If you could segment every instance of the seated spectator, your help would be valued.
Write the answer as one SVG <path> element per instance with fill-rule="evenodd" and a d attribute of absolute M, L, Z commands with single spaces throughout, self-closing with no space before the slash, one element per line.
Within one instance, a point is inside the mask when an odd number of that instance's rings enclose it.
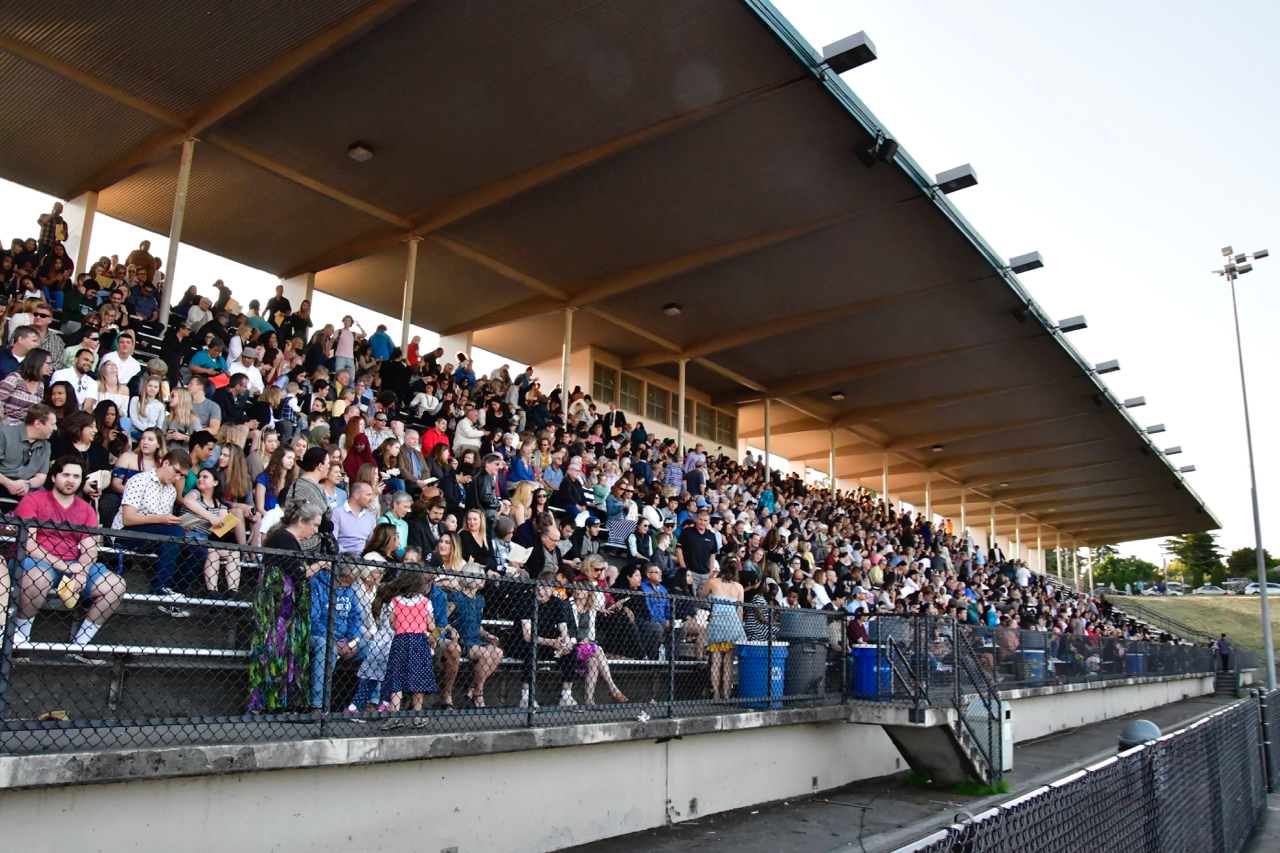
<path fill-rule="evenodd" d="M 29 352 L 37 347 L 38 339 L 38 334 L 35 328 L 29 325 L 20 325 L 13 329 L 11 334 L 12 346 L 0 353 L 0 378 L 5 378 L 19 370 L 21 363 Z"/>
<path fill-rule="evenodd" d="M 26 552 L 20 570 L 20 595 L 13 642 L 18 645 L 29 643 L 34 619 L 50 593 L 55 591 L 72 610 L 79 601 L 88 600 L 90 605 L 71 639 L 74 645 L 87 647 L 121 603 L 125 590 L 124 578 L 107 569 L 98 559 L 99 537 L 89 534 L 40 528 L 27 537 Z M 50 465 L 45 487 L 24 495 L 14 513 L 16 517 L 86 527 L 97 527 L 97 517 L 92 507 L 77 494 L 83 485 L 81 463 L 74 458 L 60 457 Z M 78 664 L 105 665 L 107 661 L 91 659 L 74 652 L 67 657 Z"/>
<path fill-rule="evenodd" d="M 174 510 L 178 497 L 178 490 L 192 466 L 186 450 L 172 450 L 165 454 L 156 468 L 131 476 L 125 486 L 120 509 L 111 525 L 112 529 L 174 537 L 180 541 L 122 540 L 136 551 L 157 554 L 158 560 L 152 586 L 152 593 L 176 600 L 186 593 L 204 559 L 203 548 L 185 547 L 179 543 L 185 533 Z M 190 613 L 171 603 L 158 609 L 167 616 L 184 617 Z"/>
<path fill-rule="evenodd" d="M 376 523 L 376 516 L 373 509 L 377 499 L 373 489 L 368 483 L 356 481 L 351 484 L 347 501 L 333 510 L 334 535 L 341 553 L 361 553 L 365 544 L 372 534 Z"/>
<path fill-rule="evenodd" d="M 96 354 L 93 350 L 82 348 L 76 354 L 72 367 L 58 369 L 53 372 L 50 378 L 51 383 L 67 383 L 74 392 L 76 406 L 86 412 L 92 411 L 97 404 L 98 381 L 93 377 Z"/>
<path fill-rule="evenodd" d="M 35 403 L 26 410 L 24 421 L 15 425 L 0 426 L 0 494 L 20 498 L 44 485 L 50 459 L 50 440 L 56 425 L 56 419 L 51 409 L 42 403 Z"/>
<path fill-rule="evenodd" d="M 136 342 L 132 331 L 124 330 L 115 339 L 115 352 L 109 352 L 101 357 L 102 364 L 114 363 L 118 370 L 118 382 L 128 385 L 143 369 L 142 363 L 133 357 Z"/>
<path fill-rule="evenodd" d="M 43 402 L 45 394 L 45 382 L 53 373 L 53 363 L 49 353 L 43 349 L 37 348 L 29 351 L 24 358 L 18 372 L 11 374 L 0 382 L 0 411 L 3 412 L 5 423 L 12 425 L 23 423 L 27 412 L 31 406 Z"/>

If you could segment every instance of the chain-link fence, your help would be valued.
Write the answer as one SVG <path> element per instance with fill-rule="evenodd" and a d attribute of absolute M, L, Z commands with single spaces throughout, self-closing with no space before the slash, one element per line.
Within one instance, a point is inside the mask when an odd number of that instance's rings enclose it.
<path fill-rule="evenodd" d="M 499 576 L 468 565 L 408 565 L 354 555 L 241 547 L 231 529 L 222 541 L 198 529 L 181 538 L 131 530 L 103 530 L 12 519 L 6 535 L 9 571 L 0 575 L 5 611 L 0 689 L 0 747 L 11 753 L 161 744 L 356 736 L 387 730 L 449 732 L 752 712 L 842 703 L 848 680 L 847 612 L 787 609 L 725 595 L 692 596 L 652 592 L 661 575 L 645 576 L 645 564 L 596 565 L 589 580 L 567 565 L 554 582 Z"/>
<path fill-rule="evenodd" d="M 1280 689 L 1259 694 L 1262 732 L 1262 747 L 1267 769 L 1267 790 L 1272 793 L 1280 792 Z"/>
<path fill-rule="evenodd" d="M 1249 837 L 1266 800 L 1260 705 L 1255 698 L 1234 704 L 1158 740 L 1130 750 L 949 827 L 896 852 L 901 853 L 991 853 L 1015 850 L 1027 853 L 1094 850 L 1141 853 L 1237 853 Z"/>

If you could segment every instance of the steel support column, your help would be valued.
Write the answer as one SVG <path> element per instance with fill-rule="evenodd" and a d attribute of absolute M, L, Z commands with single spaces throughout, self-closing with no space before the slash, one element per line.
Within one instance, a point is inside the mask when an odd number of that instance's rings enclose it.
<path fill-rule="evenodd" d="M 159 321 L 167 326 L 176 278 L 176 264 L 186 206 L 195 139 L 187 138 L 183 143 L 169 236 L 169 243 L 164 268 L 164 281 L 160 300 Z"/>

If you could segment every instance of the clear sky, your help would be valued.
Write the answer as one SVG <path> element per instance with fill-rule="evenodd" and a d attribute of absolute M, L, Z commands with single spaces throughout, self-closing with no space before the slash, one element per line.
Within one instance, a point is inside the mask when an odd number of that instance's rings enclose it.
<path fill-rule="evenodd" d="M 1274 104 L 1280 81 L 1273 34 L 1280 28 L 1280 3 L 1222 1 L 1210 4 L 1183 0 L 1051 3 L 1004 0 L 857 2 L 845 0 L 774 0 L 777 6 L 816 49 L 864 29 L 877 47 L 879 59 L 843 75 L 846 81 L 918 163 L 933 173 L 971 162 L 981 183 L 950 197 L 1003 257 L 1040 250 L 1047 266 L 1020 277 L 1052 318 L 1086 314 L 1090 327 L 1069 339 L 1092 363 L 1118 357 L 1123 370 L 1103 377 L 1121 398 L 1145 396 L 1148 405 L 1133 411 L 1141 424 L 1167 424 L 1159 444 L 1184 448 L 1172 461 L 1197 467 L 1188 480 L 1224 524 L 1219 543 L 1229 550 L 1253 543 L 1241 399 L 1228 288 L 1209 271 L 1221 265 L 1220 248 L 1277 251 L 1237 284 L 1257 457 L 1264 545 L 1280 553 L 1280 456 L 1274 429 L 1280 411 L 1273 365 L 1280 363 L 1280 337 L 1268 329 L 1280 310 L 1279 116 Z M 1121 547 L 1158 563 L 1158 542 Z"/>
<path fill-rule="evenodd" d="M 1028 3 L 1011 0 L 852 2 L 845 0 L 775 0 L 778 7 L 816 48 L 863 29 L 876 44 L 880 59 L 844 75 L 847 82 L 920 164 L 934 173 L 968 162 L 976 168 L 981 184 L 950 197 L 1005 258 L 1035 250 L 1045 255 L 1046 268 L 1021 277 L 1052 318 L 1086 314 L 1090 327 L 1069 339 L 1093 363 L 1118 357 L 1123 371 L 1104 377 L 1120 397 L 1146 396 L 1139 422 L 1168 425 L 1159 443 L 1185 449 L 1174 461 L 1198 467 L 1188 480 L 1223 522 L 1220 543 L 1228 550 L 1253 543 L 1242 416 L 1228 291 L 1210 271 L 1221 264 L 1220 247 L 1277 250 L 1239 283 L 1245 356 L 1250 382 L 1265 543 L 1280 553 L 1280 456 L 1272 428 L 1280 412 L 1271 365 L 1280 363 L 1280 339 L 1267 328 L 1280 309 L 1280 214 L 1277 210 L 1280 68 L 1274 60 L 1273 34 L 1280 29 L 1280 3 L 1127 0 L 1123 2 Z M 226 279 L 242 302 L 271 295 L 275 277 L 184 246 L 177 266 L 180 285 Z M 35 235 L 34 216 L 53 200 L 0 181 L 0 237 Z M 127 252 L 146 236 L 139 229 L 98 217 L 91 246 L 93 255 Z M 351 313 L 368 329 L 397 320 L 318 294 L 316 312 L 321 318 Z M 1158 542 L 1130 543 L 1121 549 L 1159 562 Z M 478 352 L 477 364 L 488 371 L 503 359 Z M 150 234 L 155 254 L 163 257 L 168 240 Z M 431 346 L 436 335 L 416 329 Z"/>

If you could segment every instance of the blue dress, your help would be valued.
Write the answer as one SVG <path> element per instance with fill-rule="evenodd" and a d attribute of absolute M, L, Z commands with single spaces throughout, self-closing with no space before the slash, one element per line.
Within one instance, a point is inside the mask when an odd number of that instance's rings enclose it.
<path fill-rule="evenodd" d="M 737 600 L 715 595 L 707 597 L 713 606 L 707 628 L 706 643 L 708 648 L 722 644 L 735 645 L 747 641 Z M 715 651 L 728 649 L 711 649 Z"/>

